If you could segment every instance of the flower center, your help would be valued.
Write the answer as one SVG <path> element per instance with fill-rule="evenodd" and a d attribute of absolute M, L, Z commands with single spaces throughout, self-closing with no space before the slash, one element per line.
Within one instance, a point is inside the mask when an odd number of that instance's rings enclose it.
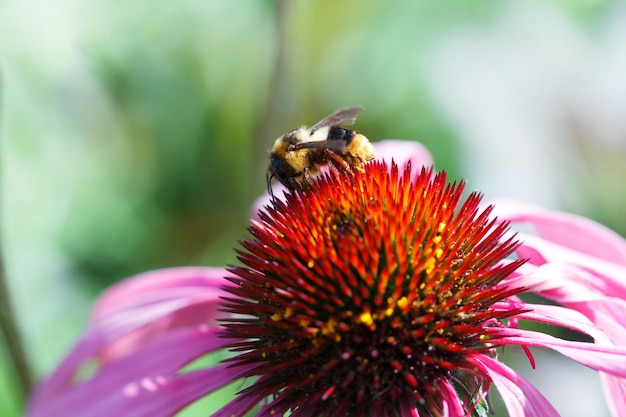
<path fill-rule="evenodd" d="M 395 163 L 389 169 L 382 161 L 367 164 L 362 171 L 331 172 L 313 182 L 311 189 L 293 192 L 260 214 L 260 222 L 250 225 L 252 237 L 244 242 L 238 257 L 243 265 L 231 268 L 234 286 L 225 287 L 233 296 L 224 303 L 226 311 L 246 317 L 225 320 L 225 336 L 242 340 L 232 346 L 243 353 L 233 359 L 235 364 L 256 364 L 241 376 L 257 376 L 258 380 L 240 394 L 265 400 L 274 412 L 295 415 L 364 415 L 396 413 L 417 408 L 427 415 L 441 409 L 443 385 L 458 382 L 458 375 L 474 374 L 467 355 L 489 353 L 497 344 L 484 329 L 499 325 L 504 313 L 491 308 L 493 304 L 522 290 L 500 284 L 522 261 L 503 261 L 516 247 L 514 240 L 503 238 L 509 227 L 489 218 L 490 209 L 479 211 L 480 196 L 474 193 L 461 203 L 463 184 L 447 184 L 445 172 L 434 176 L 426 169 L 413 179 L 408 166 L 401 176 Z M 459 396 L 474 397 L 480 394 L 463 382 Z"/>

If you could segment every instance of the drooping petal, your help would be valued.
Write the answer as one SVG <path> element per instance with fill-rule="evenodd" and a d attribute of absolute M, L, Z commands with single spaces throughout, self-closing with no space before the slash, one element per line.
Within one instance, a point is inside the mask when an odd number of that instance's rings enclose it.
<path fill-rule="evenodd" d="M 583 271 L 587 271 L 591 273 L 586 279 L 595 286 L 595 289 L 607 295 L 615 296 L 626 299 L 626 282 L 623 278 L 626 274 L 626 264 L 619 264 L 595 257 L 589 254 L 576 251 L 539 237 L 530 235 L 521 232 L 518 236 L 524 243 L 516 250 L 520 257 L 527 258 L 535 265 L 542 265 L 548 263 L 554 265 L 573 265 L 582 269 L 579 274 Z"/>
<path fill-rule="evenodd" d="M 626 240 L 613 231 L 598 223 L 586 218 L 572 214 L 548 210 L 537 206 L 506 199 L 491 201 L 496 207 L 495 213 L 499 218 L 508 220 L 512 222 L 527 222 L 531 224 L 540 236 L 563 247 L 582 253 L 590 255 L 606 261 L 626 265 Z"/>
<path fill-rule="evenodd" d="M 179 267 L 156 270 L 142 273 L 113 285 L 101 294 L 93 307 L 91 320 L 97 320 L 110 316 L 119 311 L 150 303 L 161 302 L 170 299 L 177 299 L 199 291 L 199 290 L 213 292 L 216 296 L 219 292 L 218 287 L 222 283 L 223 276 L 231 276 L 224 268 L 206 267 Z"/>
<path fill-rule="evenodd" d="M 626 407 L 624 407 L 626 396 L 626 378 L 621 377 L 608 374 L 609 373 L 600 372 L 601 381 L 607 405 L 612 417 L 626 417 Z M 604 329 L 611 336 L 611 340 L 625 347 L 626 344 L 626 331 L 622 325 L 613 320 L 613 315 L 607 315 L 601 312 L 596 315 L 598 326 Z"/>
<path fill-rule="evenodd" d="M 530 291 L 541 295 L 562 304 L 575 302 L 592 301 L 605 298 L 610 289 L 609 284 L 603 277 L 592 273 L 588 270 L 567 262 L 550 262 L 537 266 L 529 262 L 524 265 L 512 280 L 518 285 L 523 285 Z"/>
<path fill-rule="evenodd" d="M 102 345 L 97 348 L 100 361 L 104 362 L 125 355 L 139 345 L 166 332 L 185 327 L 213 323 L 218 314 L 219 296 L 224 294 L 218 287 L 223 283 L 223 278 L 232 275 L 221 268 L 181 267 L 148 272 L 132 278 L 112 287 L 96 302 L 90 330 Z"/>
<path fill-rule="evenodd" d="M 176 329 L 210 325 L 216 317 L 221 291 L 216 288 L 222 282 L 215 277 L 217 270 L 213 268 L 175 268 L 140 275 L 137 280 L 132 279 L 110 290 L 120 293 L 119 304 L 115 298 L 105 297 L 104 307 L 100 308 L 90 326 L 71 351 L 52 374 L 37 390 L 37 398 L 45 398 L 58 393 L 70 387 L 81 367 L 90 362 L 94 362 L 103 365 L 129 355 L 150 341 Z M 184 284 L 178 291 L 175 284 L 178 279 Z M 128 297 L 132 292 L 134 299 Z M 134 290 L 126 292 L 129 287 Z"/>
<path fill-rule="evenodd" d="M 443 402 L 443 415 L 451 417 L 461 416 L 465 416 L 467 414 L 462 405 L 462 402 L 457 393 L 455 389 L 449 381 L 443 381 L 439 386 L 440 392 L 443 394 L 441 395 Z"/>
<path fill-rule="evenodd" d="M 558 413 L 544 396 L 531 384 L 521 376 L 505 365 L 498 361 L 484 355 L 475 355 L 471 360 L 480 370 L 489 376 L 500 393 L 505 404 L 510 417 L 559 417 Z"/>
<path fill-rule="evenodd" d="M 618 346 L 607 344 L 592 343 L 563 340 L 543 333 L 528 330 L 500 328 L 494 331 L 498 334 L 498 342 L 505 344 L 540 347 L 554 350 L 590 368 L 623 378 L 626 378 L 626 346 Z"/>
<path fill-rule="evenodd" d="M 260 401 L 256 398 L 252 397 L 243 397 L 240 396 L 236 397 L 220 409 L 211 415 L 211 417 L 228 417 L 245 415 L 245 413 L 252 409 Z"/>
<path fill-rule="evenodd" d="M 170 416 L 171 407 L 178 407 L 175 411 L 217 388 L 230 382 L 241 370 L 231 370 L 222 365 L 210 368 L 201 373 L 175 374 L 180 368 L 193 360 L 222 346 L 226 342 L 216 336 L 220 327 L 203 325 L 190 329 L 181 329 L 148 343 L 129 355 L 99 368 L 92 377 L 83 382 L 67 381 L 62 385 L 51 386 L 50 381 L 40 388 L 29 405 L 28 417 L 57 415 L 61 416 L 101 416 L 105 409 L 108 415 L 133 415 Z M 147 406 L 152 412 L 147 414 L 140 414 L 145 412 Z M 154 408 L 154 403 L 161 404 L 160 408 Z"/>
<path fill-rule="evenodd" d="M 572 329 L 592 337 L 597 341 L 606 343 L 609 339 L 606 334 L 593 323 L 583 314 L 574 310 L 559 306 L 536 304 L 531 304 L 525 303 L 526 311 L 520 313 L 515 316 L 516 320 L 527 320 Z M 495 306 L 496 310 L 500 306 Z"/>
<path fill-rule="evenodd" d="M 626 379 L 621 378 L 606 374 L 607 373 L 600 373 L 601 381 L 609 410 L 612 417 L 626 417 L 626 407 L 624 406 L 626 397 Z"/>

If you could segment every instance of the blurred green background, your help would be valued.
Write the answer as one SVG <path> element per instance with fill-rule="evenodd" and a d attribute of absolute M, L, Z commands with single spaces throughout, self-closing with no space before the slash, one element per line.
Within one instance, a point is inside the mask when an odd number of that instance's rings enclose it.
<path fill-rule="evenodd" d="M 37 379 L 50 372 L 81 331 L 93 299 L 103 287 L 140 271 L 179 265 L 223 265 L 236 261 L 232 249 L 244 235 L 251 203 L 264 191 L 267 150 L 277 136 L 301 124 L 311 124 L 339 107 L 358 104 L 366 108 L 354 127 L 375 141 L 385 138 L 406 138 L 427 144 L 439 168 L 469 180 L 469 188 L 482 190 L 488 198 L 509 196 L 590 216 L 625 234 L 626 202 L 626 3 L 615 1 L 589 0 L 516 1 L 410 0 L 391 2 L 363 0 L 270 0 L 98 1 L 60 0 L 45 2 L 0 0 L 0 65 L 2 157 L 2 234 L 5 266 L 20 326 Z M 595 375 L 591 373 L 592 387 L 579 383 L 550 398 L 563 415 L 606 416 Z M 19 416 L 22 404 L 0 343 L 0 416 Z M 577 391 L 588 397 L 589 409 L 570 408 Z"/>

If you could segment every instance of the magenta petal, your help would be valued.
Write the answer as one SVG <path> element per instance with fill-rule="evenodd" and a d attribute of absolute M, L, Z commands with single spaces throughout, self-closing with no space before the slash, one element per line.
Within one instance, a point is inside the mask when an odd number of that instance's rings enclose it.
<path fill-rule="evenodd" d="M 600 224 L 589 219 L 571 214 L 547 210 L 536 206 L 510 200 L 498 200 L 493 202 L 496 208 L 494 214 L 500 218 L 515 222 L 529 222 L 536 230 L 539 235 L 552 242 L 585 254 L 591 255 L 604 260 L 626 265 L 626 240 L 613 231 Z"/>
<path fill-rule="evenodd" d="M 177 267 L 146 272 L 127 279 L 111 287 L 100 295 L 93 309 L 92 320 L 97 320 L 103 317 L 109 316 L 119 311 L 141 303 L 161 301 L 165 299 L 175 299 L 186 293 L 201 291 L 212 291 L 217 294 L 219 286 L 225 283 L 223 277 L 232 275 L 223 268 L 201 267 Z"/>
<path fill-rule="evenodd" d="M 84 382 L 60 381 L 56 374 L 39 388 L 29 407 L 29 416 L 50 415 L 55 414 L 43 414 L 56 410 L 63 416 L 71 410 L 79 415 L 89 415 L 89 411 L 93 406 L 97 410 L 99 406 L 97 399 L 101 398 L 105 401 L 111 401 L 122 396 L 122 387 L 133 392 L 133 387 L 140 389 L 144 381 L 172 380 L 174 373 L 187 363 L 205 354 L 220 348 L 226 341 L 217 337 L 220 327 L 198 326 L 197 328 L 180 330 L 147 344 L 130 355 L 117 361 L 104 366 L 97 370 L 94 376 Z M 223 383 L 228 383 L 235 374 L 228 373 Z M 92 398 L 87 405 L 85 398 Z M 218 373 L 226 375 L 221 368 Z M 240 368 L 235 373 L 241 373 Z M 78 412 L 84 410 L 84 414 Z"/>
<path fill-rule="evenodd" d="M 183 286 L 179 289 L 173 288 L 162 288 L 157 284 L 164 278 L 175 287 L 176 280 L 168 280 L 169 274 L 148 274 L 143 276 L 156 277 L 154 285 L 147 285 L 151 280 L 141 280 L 144 292 L 134 291 L 135 300 L 126 299 L 118 305 L 112 300 L 105 303 L 108 307 L 100 309 L 100 313 L 72 350 L 40 389 L 42 395 L 49 390 L 53 391 L 66 386 L 73 378 L 78 369 L 89 361 L 95 361 L 102 365 L 131 354 L 148 342 L 176 329 L 188 327 L 194 328 L 212 323 L 217 313 L 220 301 L 218 297 L 221 293 L 218 287 L 221 280 L 211 277 L 204 277 L 196 273 L 203 268 L 176 269 L 175 278 L 188 284 L 193 281 L 194 285 Z M 132 288 L 135 283 L 131 281 L 129 288 L 121 284 L 118 289 Z M 179 272 L 190 272 L 190 276 Z M 103 315 L 105 311 L 111 314 L 107 316 Z"/>
<path fill-rule="evenodd" d="M 525 330 L 504 328 L 499 328 L 496 332 L 499 336 L 497 341 L 507 344 L 515 344 L 525 346 L 533 346 L 551 349 L 560 353 L 590 368 L 623 378 L 626 378 L 626 346 L 619 346 L 597 343 L 575 342 L 559 339 L 543 333 Z"/>
<path fill-rule="evenodd" d="M 483 355 L 473 357 L 473 361 L 480 370 L 489 375 L 499 392 L 505 404 L 510 417 L 559 417 L 558 413 L 549 402 L 535 387 L 522 377 L 511 369 L 498 361 Z"/>
<path fill-rule="evenodd" d="M 533 321 L 567 328 L 578 331 L 592 337 L 597 341 L 602 342 L 606 342 L 610 339 L 602 331 L 583 314 L 568 308 L 557 306 L 534 304 L 525 304 L 525 307 L 532 311 L 524 312 L 516 315 L 516 319 Z"/>
<path fill-rule="evenodd" d="M 89 331 L 93 333 L 101 345 L 97 347 L 99 359 L 103 361 L 112 360 L 126 354 L 139 345 L 166 332 L 179 328 L 199 325 L 213 322 L 217 316 L 222 291 L 219 287 L 228 283 L 222 277 L 231 275 L 221 268 L 186 267 L 161 270 L 142 274 L 121 283 L 106 291 L 96 304 L 94 316 Z"/>
<path fill-rule="evenodd" d="M 443 415 L 451 417 L 462 416 L 467 415 L 462 404 L 464 404 L 459 397 L 454 386 L 447 381 L 443 381 L 439 386 L 439 389 L 442 394 L 443 404 Z"/>
<path fill-rule="evenodd" d="M 211 368 L 199 370 L 180 375 L 156 376 L 147 377 L 105 393 L 90 393 L 83 395 L 74 405 L 64 404 L 55 404 L 27 415 L 31 417 L 47 417 L 52 416 L 75 417 L 92 417 L 113 416 L 136 417 L 170 417 L 196 400 L 229 383 L 235 373 L 222 365 Z"/>
<path fill-rule="evenodd" d="M 523 241 L 517 251 L 520 257 L 529 258 L 531 263 L 538 265 L 542 265 L 546 263 L 557 265 L 572 265 L 581 269 L 581 271 L 574 274 L 581 274 L 585 271 L 592 273 L 587 275 L 587 279 L 594 283 L 594 288 L 603 294 L 615 296 L 626 299 L 626 282 L 623 278 L 626 274 L 626 264 L 623 265 L 601 259 L 585 253 L 581 253 L 563 246 L 554 243 L 542 238 L 521 233 L 517 236 Z M 539 254 L 539 256 L 533 256 L 533 253 Z M 571 269 L 570 273 L 575 272 Z"/>
<path fill-rule="evenodd" d="M 606 293 L 615 293 L 615 287 L 609 284 L 604 277 L 593 274 L 589 270 L 561 261 L 538 266 L 528 263 L 524 265 L 525 272 L 515 279 L 515 284 L 525 287 L 534 292 L 561 303 L 602 300 L 606 298 Z"/>
<path fill-rule="evenodd" d="M 411 162 L 412 172 L 412 176 L 417 175 L 423 166 L 430 167 L 433 163 L 432 157 L 428 150 L 421 144 L 417 142 L 405 140 L 386 139 L 381 141 L 373 143 L 374 149 L 374 153 L 378 159 L 382 159 L 388 162 L 392 159 L 399 165 L 399 172 L 403 172 L 404 168 L 408 162 Z"/>
<path fill-rule="evenodd" d="M 238 396 L 233 400 L 231 401 L 219 410 L 212 414 L 211 417 L 226 417 L 239 416 L 243 415 L 259 403 L 259 399 L 255 397 L 251 396 Z"/>

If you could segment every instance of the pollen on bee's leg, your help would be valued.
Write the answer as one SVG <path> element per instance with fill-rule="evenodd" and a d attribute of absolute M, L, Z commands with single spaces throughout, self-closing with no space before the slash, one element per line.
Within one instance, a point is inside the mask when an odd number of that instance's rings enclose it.
<path fill-rule="evenodd" d="M 365 171 L 364 164 L 357 164 L 359 165 L 355 165 L 354 168 L 361 173 L 365 173 Z"/>
<path fill-rule="evenodd" d="M 347 161 L 341 156 L 330 150 L 326 150 L 327 155 L 332 165 L 337 169 L 341 171 L 345 171 L 349 170 L 351 166 L 349 162 Z"/>

